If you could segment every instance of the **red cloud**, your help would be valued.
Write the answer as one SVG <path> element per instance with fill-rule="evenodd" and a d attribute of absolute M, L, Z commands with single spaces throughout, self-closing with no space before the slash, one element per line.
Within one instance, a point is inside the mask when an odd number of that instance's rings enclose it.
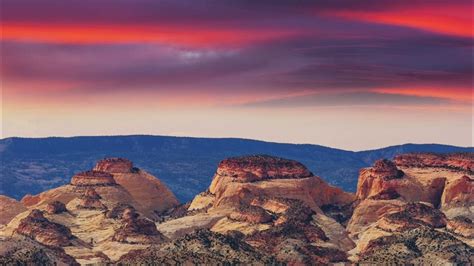
<path fill-rule="evenodd" d="M 336 10 L 323 12 L 324 15 L 334 16 L 346 19 L 393 25 L 408 27 L 439 33 L 467 37 L 473 37 L 472 22 L 472 4 L 463 4 L 427 5 L 405 5 L 383 10 Z"/>
<path fill-rule="evenodd" d="M 199 28 L 188 26 L 156 26 L 150 25 L 144 26 L 128 25 L 79 25 L 35 24 L 26 24 L 4 23 L 2 26 L 3 33 L 1 38 L 5 40 L 38 41 L 44 42 L 63 43 L 93 44 L 100 43 L 138 43 L 149 42 L 196 46 L 221 45 L 240 45 L 293 35 L 298 31 L 275 30 L 263 29 L 244 29 Z"/>

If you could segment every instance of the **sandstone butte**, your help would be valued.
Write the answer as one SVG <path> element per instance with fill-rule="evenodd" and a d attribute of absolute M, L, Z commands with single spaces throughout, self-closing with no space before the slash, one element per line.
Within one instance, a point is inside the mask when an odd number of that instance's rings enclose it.
<path fill-rule="evenodd" d="M 386 254 L 382 256 L 382 249 L 366 248 L 376 243 L 380 239 L 385 239 L 389 236 L 395 239 L 405 232 L 421 227 L 436 228 L 463 241 L 471 246 L 474 244 L 473 239 L 469 237 L 474 215 L 474 185 L 472 173 L 473 158 L 472 154 L 446 154 L 440 155 L 427 153 L 397 155 L 393 161 L 383 160 L 377 161 L 373 167 L 362 169 L 359 177 L 354 210 L 346 229 L 358 246 L 350 252 L 352 261 L 364 257 L 361 261 L 370 262 L 363 254 L 373 254 L 377 249 L 378 258 L 396 256 L 392 254 Z M 444 263 L 449 263 L 443 258 L 438 258 Z"/>
<path fill-rule="evenodd" d="M 74 260 L 81 264 L 96 263 L 146 263 L 153 260 L 162 263 L 216 263 L 225 258 L 237 262 L 261 265 L 282 262 L 299 265 L 325 264 L 358 262 L 372 264 L 448 264 L 453 263 L 468 264 L 474 262 L 473 189 L 473 154 L 404 154 L 389 160 L 378 160 L 373 166 L 361 170 L 356 194 L 348 193 L 329 185 L 299 162 L 265 155 L 238 157 L 226 159 L 219 164 L 208 190 L 196 196 L 192 202 L 178 206 L 176 198 L 158 179 L 137 168 L 128 159 L 110 158 L 99 161 L 93 170 L 74 175 L 70 184 L 32 196 L 25 197 L 20 203 L 8 198 L 0 199 L 12 206 L 18 206 L 17 212 L 5 207 L 0 214 L 7 213 L 4 223 L 11 221 L 0 230 L 0 240 L 7 248 L 0 250 L 0 264 L 6 256 L 14 259 L 24 255 L 13 253 L 16 245 L 11 242 L 12 234 L 17 244 L 36 250 L 35 242 L 44 245 L 44 252 L 56 262 L 71 264 Z M 49 228 L 45 234 L 39 227 Z"/>

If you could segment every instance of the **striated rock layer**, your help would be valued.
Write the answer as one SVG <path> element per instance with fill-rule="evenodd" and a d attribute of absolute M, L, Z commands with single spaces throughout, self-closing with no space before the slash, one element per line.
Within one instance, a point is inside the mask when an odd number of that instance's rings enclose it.
<path fill-rule="evenodd" d="M 405 154 L 399 155 L 394 158 L 394 162 L 399 166 L 407 167 L 426 168 L 445 168 L 462 171 L 465 171 L 471 174 L 474 173 L 474 153 L 460 153 L 446 154 L 424 153 L 413 153 L 411 154 Z"/>
<path fill-rule="evenodd" d="M 19 225 L 15 231 L 17 233 L 28 237 L 35 240 L 40 243 L 49 246 L 59 247 L 71 245 L 72 234 L 71 231 L 68 227 L 57 223 L 52 222 L 45 218 L 42 211 L 34 209 L 26 218 L 22 219 Z"/>
<path fill-rule="evenodd" d="M 73 176 L 71 180 L 71 185 L 78 186 L 111 186 L 116 184 L 116 183 L 113 177 L 114 176 L 109 173 L 101 171 L 93 170 L 92 171 L 88 171 L 79 173 Z"/>
<path fill-rule="evenodd" d="M 106 158 L 97 162 L 97 163 L 93 170 L 98 171 L 112 173 L 128 173 L 132 172 L 133 168 L 133 164 L 130 160 L 123 158 Z"/>

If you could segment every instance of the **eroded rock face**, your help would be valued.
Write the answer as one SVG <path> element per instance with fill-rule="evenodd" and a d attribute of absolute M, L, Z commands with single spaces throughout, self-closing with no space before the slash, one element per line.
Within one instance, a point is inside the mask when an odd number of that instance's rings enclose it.
<path fill-rule="evenodd" d="M 425 184 L 418 181 L 415 177 L 405 175 L 393 162 L 386 160 L 380 160 L 375 163 L 373 167 L 362 169 L 360 172 L 356 195 L 358 200 L 370 199 L 381 200 L 388 200 L 400 198 L 407 201 L 422 201 L 429 202 L 436 206 L 440 204 L 440 197 L 444 189 L 446 178 L 440 177 L 431 179 Z"/>
<path fill-rule="evenodd" d="M 116 183 L 112 175 L 109 173 L 101 171 L 91 170 L 93 171 L 87 171 L 79 173 L 73 176 L 71 180 L 71 185 L 78 186 L 111 186 L 116 185 Z"/>
<path fill-rule="evenodd" d="M 230 158 L 222 161 L 218 167 L 216 175 L 221 176 L 231 177 L 233 182 L 240 182 L 242 183 L 259 181 L 269 179 L 288 179 L 303 178 L 311 176 L 313 175 L 305 166 L 298 162 L 281 158 L 263 155 L 259 155 L 257 156 L 250 156 Z"/>
<path fill-rule="evenodd" d="M 444 168 L 462 171 L 465 171 L 470 174 L 474 173 L 474 153 L 460 153 L 446 154 L 424 153 L 413 153 L 409 154 L 398 155 L 393 159 L 397 166 L 411 167 L 424 168 L 428 167 L 437 168 Z"/>
<path fill-rule="evenodd" d="M 11 220 L 13 218 L 20 213 L 23 212 L 27 210 L 25 206 L 20 202 L 12 198 L 10 198 L 6 196 L 0 195 L 0 225 L 9 223 Z"/>
<path fill-rule="evenodd" d="M 118 229 L 116 231 L 113 237 L 114 241 L 129 243 L 134 244 L 158 244 L 163 242 L 167 239 L 157 230 L 155 223 L 143 218 L 139 218 L 139 214 L 132 207 L 128 207 L 123 210 L 122 215 L 122 226 Z"/>
<path fill-rule="evenodd" d="M 67 211 L 65 204 L 59 201 L 54 201 L 52 202 L 47 204 L 45 208 L 46 212 L 49 214 L 59 214 Z"/>
<path fill-rule="evenodd" d="M 209 191 L 214 198 L 212 205 L 214 209 L 218 208 L 232 210 L 243 205 L 249 205 L 252 200 L 261 196 L 286 198 L 302 200 L 312 208 L 317 211 L 320 206 L 327 204 L 346 204 L 354 200 L 353 194 L 344 192 L 337 188 L 330 186 L 320 178 L 312 175 L 303 165 L 297 162 L 280 158 L 267 156 L 249 156 L 245 157 L 232 158 L 221 162 L 210 186 Z M 193 202 L 192 205 L 198 205 Z"/>
<path fill-rule="evenodd" d="M 70 245 L 73 237 L 70 229 L 63 225 L 49 221 L 47 218 L 45 218 L 42 211 L 34 209 L 26 218 L 22 219 L 18 227 L 15 231 L 17 233 L 28 237 L 35 240 L 40 243 L 48 246 L 61 247 Z"/>
<path fill-rule="evenodd" d="M 123 158 L 106 158 L 97 162 L 97 163 L 93 170 L 111 173 L 131 173 L 133 170 L 133 164 L 130 160 Z"/>
<path fill-rule="evenodd" d="M 474 180 L 467 176 L 462 176 L 461 178 L 448 182 L 444 190 L 441 201 L 441 208 L 458 207 L 468 207 L 474 205 Z"/>
<path fill-rule="evenodd" d="M 90 209 L 104 210 L 108 208 L 101 202 L 101 196 L 96 192 L 94 188 L 90 187 L 87 187 L 87 188 L 84 192 L 79 198 L 80 200 L 78 205 L 77 208 Z"/>
<path fill-rule="evenodd" d="M 447 226 L 446 228 L 454 233 L 467 238 L 473 239 L 474 237 L 474 224 L 472 220 L 466 217 L 460 216 L 458 216 L 448 221 Z"/>

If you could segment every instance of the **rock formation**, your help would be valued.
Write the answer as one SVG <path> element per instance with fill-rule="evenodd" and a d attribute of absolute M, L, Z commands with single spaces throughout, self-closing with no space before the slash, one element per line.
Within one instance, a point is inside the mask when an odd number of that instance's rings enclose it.
<path fill-rule="evenodd" d="M 465 175 L 460 178 L 449 182 L 448 182 L 446 186 L 442 195 L 441 204 L 441 208 L 458 207 L 468 207 L 474 205 L 474 179 L 473 179 Z"/>
<path fill-rule="evenodd" d="M 35 209 L 30 212 L 30 214 L 26 218 L 22 219 L 18 227 L 15 231 L 17 233 L 28 237 L 35 240 L 40 243 L 47 246 L 61 247 L 70 245 L 73 237 L 71 232 L 69 228 L 63 225 L 49 221 L 47 218 L 45 218 L 42 211 Z"/>
<path fill-rule="evenodd" d="M 95 190 L 94 188 L 90 187 L 89 187 L 80 195 L 79 200 L 80 198 L 79 203 L 77 206 L 78 208 L 89 209 L 94 209 L 103 210 L 108 208 L 100 201 L 101 197 Z"/>
<path fill-rule="evenodd" d="M 97 163 L 93 170 L 98 171 L 112 173 L 131 173 L 133 169 L 133 164 L 130 160 L 123 158 L 106 158 L 97 162 Z"/>
<path fill-rule="evenodd" d="M 447 229 L 450 231 L 454 232 L 456 234 L 470 239 L 474 239 L 474 224 L 472 220 L 466 217 L 460 216 L 458 216 L 448 221 L 447 225 Z"/>
<path fill-rule="evenodd" d="M 240 182 L 242 183 L 260 181 L 268 179 L 290 179 L 310 177 L 312 174 L 305 166 L 298 162 L 281 158 L 264 155 L 259 155 L 255 156 L 236 157 L 223 160 L 219 165 L 215 176 L 221 177 L 215 179 L 219 180 L 223 177 L 231 177 L 233 182 Z M 211 191 L 213 186 L 211 184 Z"/>
<path fill-rule="evenodd" d="M 59 214 L 67 211 L 65 204 L 59 201 L 54 201 L 52 202 L 47 204 L 45 210 L 48 214 Z"/>
<path fill-rule="evenodd" d="M 116 185 L 116 183 L 112 175 L 109 173 L 101 171 L 91 170 L 93 171 L 88 171 L 79 173 L 73 176 L 71 180 L 71 185 L 78 186 L 109 186 Z"/>
<path fill-rule="evenodd" d="M 292 198 L 302 200 L 312 208 L 316 210 L 321 206 L 327 204 L 346 204 L 352 202 L 354 199 L 352 195 L 334 187 L 330 186 L 321 179 L 315 176 L 301 164 L 297 162 L 280 158 L 268 156 L 250 156 L 246 157 L 238 157 L 225 160 L 220 163 L 209 189 L 209 191 L 215 198 L 212 204 L 213 208 L 220 208 L 230 210 L 237 208 L 243 204 L 247 205 L 255 198 L 262 196 L 271 196 L 287 198 Z"/>
<path fill-rule="evenodd" d="M 0 225 L 8 224 L 11 220 L 13 218 L 19 214 L 27 210 L 25 206 L 21 203 L 14 199 L 10 198 L 6 196 L 0 195 Z"/>
<path fill-rule="evenodd" d="M 220 163 L 208 190 L 197 195 L 193 201 L 180 205 L 172 193 L 158 179 L 135 167 L 126 159 L 112 158 L 99 161 L 94 170 L 75 175 L 70 184 L 44 192 L 35 196 L 27 196 L 21 201 L 29 210 L 13 200 L 4 200 L 12 206 L 19 206 L 19 210 L 5 219 L 9 223 L 0 227 L 0 245 L 4 244 L 10 248 L 0 248 L 0 263 L 28 264 L 36 257 L 40 263 L 93 264 L 148 264 L 274 264 L 305 265 L 342 263 L 381 264 L 468 264 L 473 262 L 474 228 L 472 223 L 474 210 L 472 163 L 472 154 L 435 155 L 431 154 L 411 154 L 399 156 L 393 161 L 379 160 L 371 167 L 361 170 L 356 194 L 348 193 L 329 185 L 298 162 L 270 156 L 248 156 L 226 159 Z M 25 246 L 25 254 L 14 248 L 15 241 Z"/>
<path fill-rule="evenodd" d="M 84 189 L 91 187 L 102 196 L 101 201 L 103 205 L 111 208 L 121 202 L 126 202 L 130 204 L 147 218 L 154 219 L 159 219 L 159 213 L 178 206 L 179 202 L 171 191 L 160 180 L 144 171 L 134 167 L 132 163 L 126 159 L 114 158 L 102 160 L 98 162 L 94 170 L 82 172 L 73 176 L 69 185 L 62 186 L 33 196 L 29 195 L 25 196 L 21 201 L 26 207 L 42 209 L 45 205 L 54 201 L 60 201 L 66 204 L 77 198 L 83 198 Z M 90 202 L 83 206 L 92 206 Z M 99 203 L 96 199 L 94 203 Z M 128 171 L 124 170 L 130 167 Z"/>
<path fill-rule="evenodd" d="M 139 218 L 139 214 L 132 207 L 128 207 L 123 210 L 122 215 L 122 223 L 121 227 L 117 229 L 113 237 L 113 240 L 116 241 L 135 244 L 158 244 L 163 242 L 167 239 L 157 230 L 155 223 L 143 218 Z"/>
<path fill-rule="evenodd" d="M 474 173 L 474 153 L 460 153 L 446 154 L 424 153 L 412 153 L 410 154 L 405 154 L 399 155 L 394 158 L 394 162 L 399 166 L 417 168 L 445 168 L 462 171 L 472 174 Z"/>

